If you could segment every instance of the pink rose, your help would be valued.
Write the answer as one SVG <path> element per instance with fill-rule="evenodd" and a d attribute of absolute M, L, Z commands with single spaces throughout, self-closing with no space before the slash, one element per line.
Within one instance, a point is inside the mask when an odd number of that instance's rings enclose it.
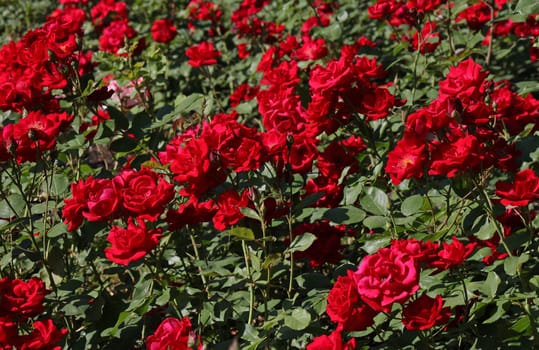
<path fill-rule="evenodd" d="M 353 275 L 357 288 L 362 300 L 372 308 L 377 311 L 390 312 L 393 304 L 406 302 L 419 288 L 419 272 L 415 261 L 412 256 L 392 247 L 390 248 L 383 248 L 374 254 L 363 258 L 357 270 Z"/>

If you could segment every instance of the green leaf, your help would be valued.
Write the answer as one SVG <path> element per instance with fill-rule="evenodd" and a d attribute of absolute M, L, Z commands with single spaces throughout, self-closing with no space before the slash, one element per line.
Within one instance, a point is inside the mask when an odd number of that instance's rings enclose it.
<path fill-rule="evenodd" d="M 518 266 L 519 266 L 518 257 L 514 256 L 510 256 L 504 259 L 504 270 L 506 274 L 510 276 L 514 276 L 517 274 Z"/>
<path fill-rule="evenodd" d="M 374 187 L 368 187 L 365 192 L 366 194 L 360 199 L 360 203 L 363 209 L 367 210 L 366 211 L 376 215 L 387 215 L 389 207 L 389 199 L 385 192 L 378 188 Z"/>
<path fill-rule="evenodd" d="M 269 254 L 264 260 L 262 264 L 262 268 L 265 269 L 266 269 L 272 266 L 276 266 L 282 259 L 282 255 L 280 253 L 277 253 L 273 254 Z"/>
<path fill-rule="evenodd" d="M 380 248 L 385 247 L 390 243 L 391 239 L 392 238 L 388 236 L 383 238 L 367 240 L 362 247 L 363 250 L 369 254 L 372 254 L 378 251 Z"/>
<path fill-rule="evenodd" d="M 489 219 L 487 219 L 485 223 L 480 227 L 479 231 L 475 232 L 474 236 L 481 240 L 486 240 L 491 239 L 494 235 L 497 229 L 496 225 Z"/>
<path fill-rule="evenodd" d="M 420 212 L 423 206 L 424 202 L 424 198 L 420 195 L 413 195 L 409 197 L 408 197 L 402 202 L 401 206 L 401 210 L 402 214 L 406 216 L 410 216 L 415 214 L 418 212 Z"/>
<path fill-rule="evenodd" d="M 330 281 L 328 277 L 320 273 L 305 273 L 298 276 L 296 280 L 298 285 L 302 288 L 309 290 L 318 289 L 326 289 L 331 287 Z"/>
<path fill-rule="evenodd" d="M 240 114 L 251 114 L 253 109 L 253 104 L 249 102 L 244 102 L 242 103 L 241 103 L 235 107 L 236 112 Z"/>
<path fill-rule="evenodd" d="M 500 277 L 493 271 L 492 271 L 488 273 L 487 278 L 484 283 L 480 288 L 483 293 L 490 298 L 496 297 L 496 293 L 501 281 Z"/>
<path fill-rule="evenodd" d="M 225 232 L 229 233 L 228 234 L 240 239 L 241 240 L 254 240 L 255 238 L 254 232 L 249 228 L 243 227 L 235 227 Z"/>
<path fill-rule="evenodd" d="M 314 242 L 317 238 L 314 234 L 310 233 L 305 233 L 301 235 L 296 237 L 292 242 L 287 250 L 288 253 L 292 253 L 298 251 L 304 251 L 308 249 Z"/>
<path fill-rule="evenodd" d="M 63 195 L 66 191 L 70 183 L 69 179 L 67 177 L 64 173 L 58 173 L 53 175 L 51 190 L 51 194 L 54 195 Z"/>
<path fill-rule="evenodd" d="M 343 224 L 349 225 L 361 222 L 365 218 L 366 214 L 364 210 L 351 206 L 346 206 L 344 207 L 332 208 L 326 211 L 323 215 L 323 219 L 328 219 L 334 223 Z"/>
<path fill-rule="evenodd" d="M 131 311 L 124 311 L 119 314 L 116 324 L 112 327 L 106 329 L 101 332 L 101 336 L 107 337 L 110 336 L 115 337 L 119 336 L 117 334 L 120 326 L 124 323 L 128 323 L 129 320 L 133 320 L 135 318 L 141 318 L 133 312 Z"/>
<path fill-rule="evenodd" d="M 506 307 L 507 307 L 509 303 L 508 302 L 504 300 L 505 301 L 498 301 L 496 304 L 496 309 L 494 313 L 489 317 L 487 319 L 483 321 L 483 324 L 489 324 L 493 323 L 497 321 L 506 314 Z"/>
<path fill-rule="evenodd" d="M 195 111 L 200 111 L 203 104 L 204 99 L 204 95 L 199 93 L 195 93 L 188 96 L 183 95 L 179 94 L 175 101 L 175 113 L 181 113 Z"/>
<path fill-rule="evenodd" d="M 381 216 L 368 216 L 363 222 L 364 225 L 370 229 L 383 228 L 385 229 L 389 223 L 389 219 L 387 217 Z"/>
<path fill-rule="evenodd" d="M 26 204 L 23 197 L 19 194 L 15 193 L 10 195 L 5 199 L 0 202 L 0 217 L 9 218 L 16 215 L 20 216 L 24 216 L 24 211 L 26 207 Z"/>
<path fill-rule="evenodd" d="M 285 325 L 291 329 L 299 331 L 304 329 L 308 327 L 311 321 L 311 316 L 309 312 L 302 308 L 297 308 L 292 311 L 291 315 L 285 316 L 284 321 Z"/>
<path fill-rule="evenodd" d="M 523 81 L 519 82 L 516 82 L 515 84 L 518 90 L 520 95 L 525 95 L 532 92 L 539 91 L 539 83 L 538 85 L 536 81 Z"/>
<path fill-rule="evenodd" d="M 262 221 L 259 215 L 256 211 L 251 208 L 247 207 L 241 207 L 240 210 L 241 212 L 245 217 L 253 219 L 258 221 Z"/>
<path fill-rule="evenodd" d="M 511 330 L 512 330 L 518 333 L 525 333 L 525 332 L 530 330 L 530 319 L 528 315 L 525 315 L 518 320 L 511 326 Z"/>
<path fill-rule="evenodd" d="M 526 16 L 526 17 L 532 14 L 539 12 L 539 2 L 536 1 L 538 0 L 519 0 L 514 9 L 514 12 L 521 15 Z"/>
<path fill-rule="evenodd" d="M 539 276 L 534 276 L 530 278 L 529 283 L 535 291 L 539 291 Z"/>
<path fill-rule="evenodd" d="M 250 345 L 244 348 L 247 350 L 256 350 L 258 347 L 265 339 L 260 337 L 258 332 L 255 327 L 251 326 L 250 324 L 246 324 L 244 332 L 242 336 L 242 339 L 247 340 L 249 344 Z"/>
<path fill-rule="evenodd" d="M 162 293 L 155 301 L 156 304 L 160 306 L 163 306 L 169 303 L 171 297 L 170 294 L 170 289 L 166 288 L 168 289 L 164 289 Z"/>
<path fill-rule="evenodd" d="M 339 23 L 335 23 L 331 25 L 324 31 L 327 33 L 327 39 L 331 41 L 336 41 L 341 38 L 342 34 L 342 31 L 341 26 Z"/>

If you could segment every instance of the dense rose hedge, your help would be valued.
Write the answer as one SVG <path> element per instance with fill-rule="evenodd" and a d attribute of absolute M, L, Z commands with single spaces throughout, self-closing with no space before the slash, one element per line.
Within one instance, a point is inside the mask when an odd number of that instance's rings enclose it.
<path fill-rule="evenodd" d="M 381 0 L 363 1 L 207 0 L 173 1 L 62 0 L 25 2 L 5 1 L 2 6 L 0 64 L 0 349 L 358 349 L 539 348 L 539 238 L 538 234 L 539 165 L 539 3 L 533 0 Z"/>

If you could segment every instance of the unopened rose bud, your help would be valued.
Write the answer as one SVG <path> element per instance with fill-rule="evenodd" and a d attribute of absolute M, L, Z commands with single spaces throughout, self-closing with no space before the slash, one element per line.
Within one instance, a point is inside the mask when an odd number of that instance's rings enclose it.
<path fill-rule="evenodd" d="M 288 135 L 287 133 L 286 140 L 287 144 L 289 147 L 293 145 L 294 143 L 294 139 L 293 135 L 289 133 Z"/>

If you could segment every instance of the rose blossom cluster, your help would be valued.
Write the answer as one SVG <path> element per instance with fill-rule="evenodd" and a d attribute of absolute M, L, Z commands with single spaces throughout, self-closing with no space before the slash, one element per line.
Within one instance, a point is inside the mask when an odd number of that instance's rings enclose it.
<path fill-rule="evenodd" d="M 149 229 L 146 223 L 154 223 L 161 215 L 175 194 L 174 187 L 165 180 L 162 175 L 149 168 L 144 167 L 139 170 L 125 169 L 117 176 L 112 179 L 98 179 L 91 177 L 71 185 L 72 197 L 65 200 L 65 204 L 62 214 L 69 231 L 73 231 L 82 225 L 85 219 L 89 221 L 108 222 L 120 218 L 127 220 L 127 228 L 112 226 L 107 239 L 112 245 L 105 249 L 105 254 L 108 259 L 118 264 L 127 265 L 131 262 L 142 259 L 145 255 L 157 246 L 161 232 L 161 228 Z"/>
<path fill-rule="evenodd" d="M 165 319 L 164 319 L 153 334 L 147 337 L 146 342 L 146 348 L 149 350 L 160 350 L 164 349 L 171 350 L 185 350 L 192 349 L 201 350 L 206 349 L 199 336 L 198 338 L 192 328 L 191 320 L 187 317 L 180 319 L 170 317 Z"/>
<path fill-rule="evenodd" d="M 442 12 L 452 8 L 454 4 L 445 0 L 378 0 L 368 8 L 370 18 L 387 21 L 392 26 L 404 30 L 411 28 L 410 33 L 402 36 L 403 41 L 411 42 L 413 50 L 419 49 L 422 54 L 434 51 L 440 42 L 440 34 L 435 31 L 437 25 L 435 21 L 422 21 L 432 12 L 438 19 L 443 20 Z M 488 45 L 494 35 L 502 37 L 513 35 L 517 38 L 528 38 L 530 43 L 529 50 L 530 58 L 534 63 L 539 57 L 539 49 L 534 45 L 539 32 L 538 14 L 529 15 L 524 22 L 515 22 L 509 18 L 499 18 L 500 11 L 506 7 L 511 7 L 511 1 L 505 0 L 495 0 L 491 2 L 485 1 L 470 1 L 468 5 L 456 15 L 455 22 L 464 23 L 473 31 L 485 31 L 486 33 L 483 44 Z"/>
<path fill-rule="evenodd" d="M 53 90 L 65 88 L 68 84 L 67 77 L 62 73 L 76 58 L 75 53 L 78 49 L 77 39 L 82 33 L 82 25 L 85 19 L 84 11 L 74 8 L 68 8 L 62 10 L 58 9 L 49 15 L 44 25 L 28 32 L 17 42 L 11 42 L 3 46 L 0 50 L 0 109 L 4 111 L 10 110 L 18 112 L 25 110 L 40 110 L 44 112 L 58 112 L 60 103 L 54 98 Z"/>
<path fill-rule="evenodd" d="M 367 148 L 359 136 L 340 137 L 337 131 L 353 121 L 362 123 L 386 117 L 392 108 L 401 104 L 389 91 L 388 86 L 379 82 L 387 75 L 376 59 L 358 55 L 361 47 L 375 45 L 366 38 L 361 38 L 353 45 L 345 45 L 338 58 L 300 68 L 297 62 L 319 60 L 328 55 L 325 40 L 312 36 L 311 31 L 316 25 L 327 26 L 336 4 L 315 1 L 317 15 L 306 20 L 299 36 L 289 35 L 281 41 L 280 25 L 268 23 L 258 17 L 258 13 L 270 2 L 242 1 L 232 17 L 238 41 L 248 37 L 256 37 L 259 41 L 269 44 L 256 69 L 262 76 L 258 85 L 242 84 L 230 95 L 231 114 L 218 114 L 173 138 L 159 155 L 161 163 L 170 169 L 177 184 L 181 186 L 179 192 L 184 198 L 176 210 L 168 210 L 167 219 L 171 231 L 187 226 L 210 221 L 217 230 L 224 230 L 244 219 L 240 208 L 253 207 L 253 202 L 248 188 L 229 189 L 227 179 L 243 172 L 260 170 L 266 165 L 275 170 L 278 178 L 285 180 L 295 173 L 307 177 L 302 196 L 320 193 L 320 197 L 312 206 L 334 207 L 343 199 L 344 179 L 360 171 L 357 156 Z M 339 261 L 341 248 L 340 239 L 347 229 L 319 222 L 314 232 L 319 229 L 319 239 L 308 251 L 296 255 L 302 258 L 308 258 L 313 266 Z M 188 63 L 194 67 L 216 64 L 219 54 L 209 40 L 187 48 Z M 235 112 L 237 105 L 253 99 L 257 100 L 263 131 L 247 126 L 239 121 L 243 117 Z M 193 2 L 189 6 L 194 21 L 211 21 L 218 8 L 201 1 Z M 265 207 L 268 220 L 279 216 L 282 208 L 289 204 L 268 200 Z M 299 91 L 302 83 L 308 83 L 309 93 L 307 101 L 301 99 Z M 300 224 L 294 229 L 296 235 L 311 230 L 308 224 Z M 321 146 L 319 139 L 328 136 L 332 139 L 325 148 Z M 238 46 L 238 53 L 248 53 L 247 46 Z"/>
<path fill-rule="evenodd" d="M 21 334 L 22 329 L 27 329 L 26 325 L 33 318 L 43 313 L 44 309 L 43 303 L 45 296 L 49 291 L 45 289 L 43 281 L 34 277 L 26 281 L 5 277 L 0 280 L 0 348 L 5 349 L 10 349 L 14 348 L 24 350 L 60 350 L 61 346 L 56 345 L 63 339 L 67 333 L 67 329 L 58 329 L 51 319 L 41 319 L 32 322 L 32 331 L 28 334 Z"/>
<path fill-rule="evenodd" d="M 222 12 L 219 5 L 211 1 L 203 0 L 191 0 L 186 7 L 188 14 L 188 21 L 187 26 L 190 30 L 201 29 L 205 27 L 205 23 L 210 25 L 206 25 L 206 32 L 208 36 L 212 37 L 217 35 L 218 31 L 223 29 L 220 23 L 221 22 Z"/>
<path fill-rule="evenodd" d="M 405 123 L 405 129 L 403 137 L 389 154 L 385 171 L 390 176 L 393 183 L 397 185 L 405 179 L 422 177 L 426 174 L 434 176 L 441 175 L 451 178 L 462 174 L 468 170 L 486 169 L 492 167 L 509 172 L 514 172 L 518 170 L 516 158 L 518 154 L 514 145 L 506 140 L 505 135 L 516 136 L 529 124 L 536 124 L 539 120 L 539 101 L 531 95 L 524 97 L 519 96 L 512 90 L 510 82 L 504 81 L 495 83 L 486 79 L 488 74 L 473 59 L 468 59 L 451 68 L 445 80 L 439 82 L 439 96 L 429 106 L 421 108 L 408 116 Z"/>
<path fill-rule="evenodd" d="M 20 163 L 39 160 L 43 152 L 54 148 L 59 134 L 71 124 L 73 117 L 62 111 L 53 91 L 66 88 L 68 84 L 68 77 L 64 73 L 77 59 L 78 44 L 77 39 L 82 33 L 81 27 L 85 19 L 84 11 L 74 8 L 56 9 L 49 15 L 44 25 L 26 33 L 19 41 L 6 44 L 0 50 L 0 109 L 4 111 L 14 111 L 23 115 L 17 122 L 0 127 L 0 162 L 14 159 Z"/>
<path fill-rule="evenodd" d="M 437 48 L 441 41 L 440 34 L 435 30 L 438 26 L 436 20 L 441 19 L 440 13 L 447 1 L 445 0 L 433 0 L 429 1 L 415 0 L 378 0 L 368 8 L 369 16 L 371 19 L 385 20 L 393 27 L 398 27 L 404 34 L 401 35 L 402 41 L 410 43 L 413 50 L 419 50 L 420 53 L 424 54 L 432 52 Z M 436 18 L 432 20 L 423 21 L 424 18 Z"/>
<path fill-rule="evenodd" d="M 100 34 L 99 41 L 99 46 L 100 50 L 112 53 L 118 55 L 120 50 L 126 45 L 126 39 L 130 40 L 135 38 L 139 33 L 129 24 L 127 3 L 113 0 L 101 0 L 90 9 L 92 23 L 97 33 Z M 137 43 L 134 54 L 140 52 L 145 46 L 144 40 L 140 39 Z M 126 52 L 121 55 L 126 55 Z"/>
<path fill-rule="evenodd" d="M 402 322 L 407 330 L 424 330 L 447 324 L 451 314 L 449 307 L 444 307 L 442 296 L 438 295 L 432 297 L 425 293 L 420 293 L 420 273 L 422 269 L 434 269 L 432 273 L 438 273 L 461 265 L 477 246 L 476 242 L 464 244 L 453 235 L 451 243 L 444 242 L 437 244 L 429 241 L 423 242 L 415 239 L 401 240 L 394 240 L 389 247 L 379 249 L 377 252 L 362 259 L 356 271 L 348 270 L 346 275 L 338 277 L 329 293 L 326 311 L 331 320 L 337 324 L 335 331 L 329 336 L 316 337 L 307 348 L 308 350 L 321 349 L 347 349 L 347 346 L 355 347 L 355 338 L 343 345 L 341 333 L 363 330 L 374 324 L 374 317 L 380 312 L 388 313 L 392 311 L 395 304 L 402 305 Z"/>
<path fill-rule="evenodd" d="M 234 104 L 256 97 L 264 128 L 262 132 L 238 122 L 238 113 L 219 114 L 196 128 L 189 129 L 172 139 L 159 156 L 162 163 L 169 165 L 175 179 L 182 187 L 179 193 L 189 198 L 177 211 L 181 215 L 189 207 L 189 212 L 201 211 L 189 220 L 203 223 L 215 207 L 214 226 L 220 230 L 238 222 L 242 216 L 238 208 L 248 204 L 245 196 L 230 189 L 219 195 L 216 205 L 210 193 L 226 181 L 229 174 L 258 170 L 266 163 L 270 164 L 283 179 L 293 173 L 306 175 L 311 173 L 316 161 L 318 166 L 318 174 L 308 179 L 305 189 L 306 194 L 325 192 L 315 206 L 335 206 L 342 198 L 342 171 L 347 170 L 345 177 L 353 174 L 359 170 L 356 155 L 366 148 L 360 137 L 354 136 L 333 141 L 322 152 L 318 148 L 318 137 L 323 134 L 330 135 L 351 121 L 351 113 L 363 114 L 366 120 L 375 120 L 387 116 L 389 109 L 398 104 L 385 86 L 379 85 L 374 81 L 386 75 L 375 59 L 355 56 L 359 46 L 352 45 L 344 49 L 339 60 L 329 60 L 326 66 L 316 65 L 310 72 L 311 103 L 304 107 L 296 90 L 300 82 L 298 65 L 296 61 L 286 59 L 288 54 L 279 47 L 271 46 L 258 64 L 258 70 L 263 73 L 259 87 L 243 86 L 243 96 L 233 98 Z M 177 222 L 178 215 L 171 213 L 170 217 Z M 222 213 L 226 213 L 222 221 Z"/>

